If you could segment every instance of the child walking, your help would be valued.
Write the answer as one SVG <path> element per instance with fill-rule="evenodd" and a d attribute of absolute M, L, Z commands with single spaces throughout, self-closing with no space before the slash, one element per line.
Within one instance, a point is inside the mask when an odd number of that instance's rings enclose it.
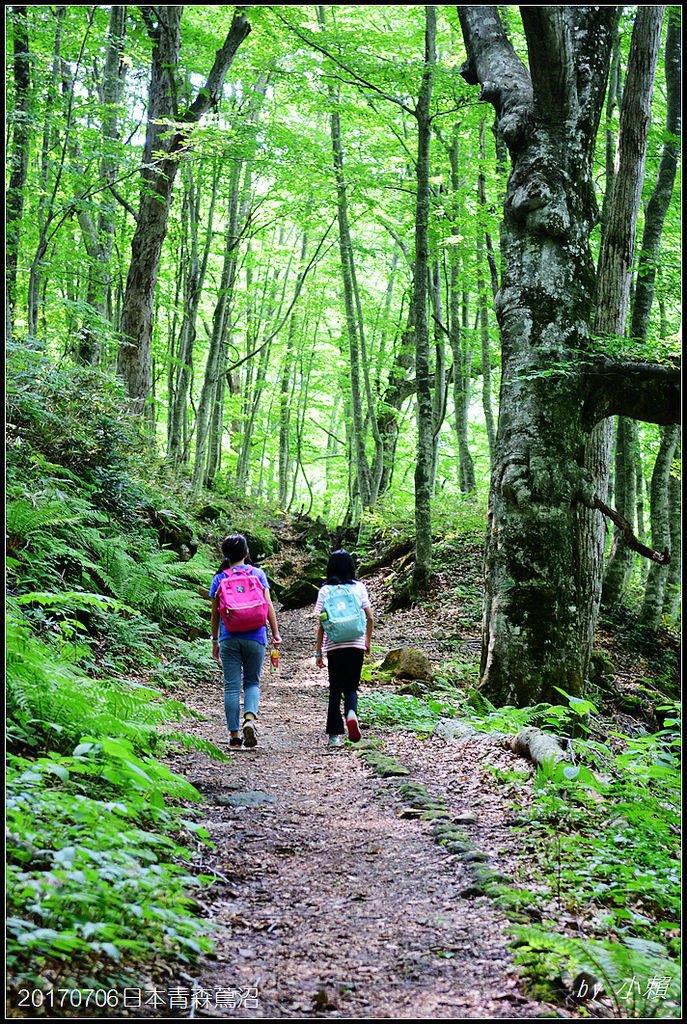
<path fill-rule="evenodd" d="M 318 617 L 316 636 L 315 658 L 318 669 L 323 668 L 326 653 L 329 685 L 329 696 L 326 729 L 329 748 L 342 747 L 346 732 L 351 741 L 356 742 L 361 738 L 357 714 L 358 690 L 365 653 L 369 652 L 374 622 L 374 617 L 367 589 L 363 583 L 355 579 L 355 565 L 352 557 L 345 549 L 339 549 L 330 556 L 327 568 L 327 582 L 319 591 L 315 606 L 315 613 Z M 328 636 L 319 617 L 333 586 L 344 586 L 350 588 L 364 614 L 364 629 L 358 637 L 342 642 L 333 642 Z M 340 710 L 343 698 L 343 718 Z"/>
<path fill-rule="evenodd" d="M 213 579 L 209 593 L 212 600 L 212 634 L 213 656 L 222 669 L 224 677 L 224 709 L 231 747 L 256 747 L 258 735 L 258 715 L 260 678 L 267 640 L 266 623 L 270 626 L 273 644 L 278 647 L 281 643 L 275 610 L 270 596 L 268 579 L 262 570 L 249 564 L 249 549 L 245 537 L 239 533 L 225 537 L 221 548 L 226 559 Z M 260 624 L 250 629 L 230 630 L 220 615 L 219 588 L 226 574 L 247 574 L 257 576 L 264 595 L 264 612 Z M 241 731 L 240 710 L 242 689 L 244 700 L 244 719 Z"/>

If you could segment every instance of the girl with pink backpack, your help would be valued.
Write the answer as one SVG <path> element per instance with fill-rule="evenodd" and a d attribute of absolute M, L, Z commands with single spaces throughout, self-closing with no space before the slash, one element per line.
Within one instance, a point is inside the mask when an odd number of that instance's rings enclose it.
<path fill-rule="evenodd" d="M 260 680 L 267 642 L 266 624 L 269 622 L 274 647 L 278 648 L 282 642 L 266 576 L 263 570 L 248 564 L 249 550 L 245 537 L 239 533 L 226 537 L 221 547 L 225 560 L 212 582 L 209 593 L 212 600 L 212 634 L 213 656 L 222 669 L 224 677 L 224 709 L 231 747 L 255 747 L 257 743 L 257 725 Z M 242 689 L 244 701 L 244 718 L 242 731 L 240 711 Z"/>

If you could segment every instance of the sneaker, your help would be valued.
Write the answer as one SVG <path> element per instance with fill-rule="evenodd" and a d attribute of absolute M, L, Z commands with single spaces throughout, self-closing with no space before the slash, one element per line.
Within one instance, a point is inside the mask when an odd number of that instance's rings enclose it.
<path fill-rule="evenodd" d="M 244 721 L 243 728 L 243 740 L 245 747 L 252 748 L 257 745 L 257 723 L 255 719 L 248 719 Z"/>
<path fill-rule="evenodd" d="M 356 742 L 360 741 L 361 735 L 358 720 L 355 711 L 351 710 L 346 714 L 346 725 L 349 741 Z"/>
<path fill-rule="evenodd" d="M 333 748 L 341 748 L 344 744 L 344 740 L 343 736 L 339 735 L 330 736 L 327 746 L 328 749 Z"/>
<path fill-rule="evenodd" d="M 229 741 L 229 746 L 232 748 L 240 748 L 243 743 L 243 739 L 240 737 L 231 737 Z"/>

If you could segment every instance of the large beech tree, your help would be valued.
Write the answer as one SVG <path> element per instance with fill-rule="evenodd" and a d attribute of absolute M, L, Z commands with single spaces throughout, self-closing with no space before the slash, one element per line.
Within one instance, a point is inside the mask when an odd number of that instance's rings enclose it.
<path fill-rule="evenodd" d="M 510 151 L 511 169 L 504 205 L 503 250 L 505 265 L 495 305 L 501 334 L 503 368 L 499 421 L 492 474 L 485 559 L 485 592 L 481 685 L 494 702 L 522 704 L 557 697 L 556 686 L 576 695 L 583 688 L 589 662 L 594 611 L 585 574 L 589 507 L 595 503 L 594 483 L 585 468 L 585 450 L 595 425 L 610 415 L 624 415 L 664 424 L 678 422 L 680 405 L 678 369 L 613 359 L 593 335 L 596 279 L 589 238 L 599 216 L 593 181 L 593 160 L 620 7 L 520 7 L 527 44 L 529 69 L 520 59 L 507 38 L 497 7 L 457 7 L 468 56 L 461 73 L 468 83 L 481 85 L 481 98 L 494 106 L 497 132 Z"/>

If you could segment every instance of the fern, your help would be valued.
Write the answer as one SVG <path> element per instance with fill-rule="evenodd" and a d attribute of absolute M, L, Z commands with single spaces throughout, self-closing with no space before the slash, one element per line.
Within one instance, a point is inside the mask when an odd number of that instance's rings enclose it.
<path fill-rule="evenodd" d="M 561 965 L 574 977 L 572 997 L 581 1003 L 591 997 L 604 997 L 609 1000 L 616 1016 L 622 1018 L 681 1017 L 681 967 L 660 944 L 637 939 L 628 939 L 624 942 L 604 942 L 573 938 L 538 928 L 515 926 L 511 929 L 521 950 L 516 958 L 519 963 L 529 964 L 529 973 L 543 973 L 554 981 L 561 977 Z M 536 953 L 534 972 L 530 950 Z"/>
<path fill-rule="evenodd" d="M 72 526 L 80 521 L 82 515 L 73 511 L 61 501 L 50 501 L 43 504 L 36 504 L 25 497 L 8 503 L 6 507 L 6 529 L 9 550 L 15 551 L 24 545 L 34 536 L 59 527 Z"/>
<path fill-rule="evenodd" d="M 86 732 L 127 737 L 140 749 L 150 748 L 158 741 L 157 727 L 171 717 L 179 719 L 183 716 L 182 706 L 178 702 L 154 703 L 160 696 L 159 692 L 145 688 L 130 689 L 112 680 L 92 680 L 75 666 L 63 662 L 52 648 L 33 638 L 20 620 L 10 617 L 7 628 L 7 716 L 23 727 L 31 726 L 37 737 L 59 750 L 70 751 Z"/>

